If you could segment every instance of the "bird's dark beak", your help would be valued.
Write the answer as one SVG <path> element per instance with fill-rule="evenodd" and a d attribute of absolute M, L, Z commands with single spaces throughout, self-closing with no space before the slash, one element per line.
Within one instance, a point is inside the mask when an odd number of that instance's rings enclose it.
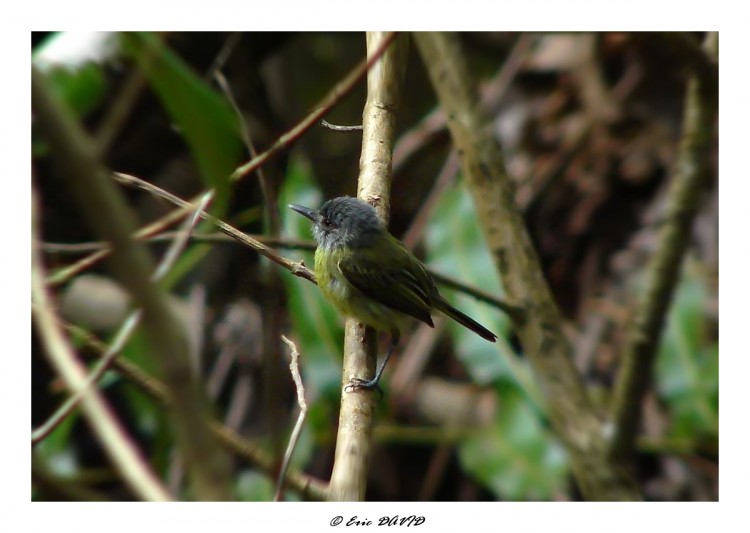
<path fill-rule="evenodd" d="M 316 211 L 303 206 L 293 204 L 289 204 L 288 207 L 300 214 L 311 220 L 313 223 L 317 223 L 320 217 L 319 213 Z"/>

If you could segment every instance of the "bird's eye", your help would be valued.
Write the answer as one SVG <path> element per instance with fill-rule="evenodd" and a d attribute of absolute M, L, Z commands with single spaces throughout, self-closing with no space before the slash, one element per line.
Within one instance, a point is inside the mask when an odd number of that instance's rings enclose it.
<path fill-rule="evenodd" d="M 327 217 L 323 217 L 321 221 L 323 227 L 326 228 L 331 228 L 332 226 L 330 219 Z"/>

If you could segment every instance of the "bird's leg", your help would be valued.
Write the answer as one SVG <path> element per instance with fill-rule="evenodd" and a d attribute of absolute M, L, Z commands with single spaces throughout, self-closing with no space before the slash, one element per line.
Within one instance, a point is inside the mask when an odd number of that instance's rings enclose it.
<path fill-rule="evenodd" d="M 352 378 L 349 383 L 345 388 L 345 392 L 351 392 L 362 389 L 369 390 L 376 389 L 382 393 L 378 384 L 381 378 L 382 374 L 393 351 L 399 343 L 399 331 L 394 329 L 391 333 L 391 342 L 384 359 L 377 371 L 375 377 L 371 380 L 366 380 L 359 378 Z"/>

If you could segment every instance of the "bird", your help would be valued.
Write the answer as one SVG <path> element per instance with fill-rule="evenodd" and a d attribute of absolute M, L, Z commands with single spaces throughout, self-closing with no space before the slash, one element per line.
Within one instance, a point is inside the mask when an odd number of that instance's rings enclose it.
<path fill-rule="evenodd" d="M 317 244 L 314 263 L 314 270 L 318 284 L 324 296 L 339 312 L 379 331 L 390 333 L 391 341 L 383 361 L 372 380 L 354 378 L 346 388 L 350 390 L 377 388 L 384 369 L 400 338 L 399 324 L 404 317 L 412 317 L 434 328 L 431 312 L 439 311 L 490 342 L 496 342 L 498 336 L 454 307 L 440 294 L 432 277 L 423 263 L 389 232 L 373 207 L 359 198 L 344 196 L 329 199 L 317 210 L 291 203 L 288 207 L 307 218 L 313 223 L 312 232 Z"/>

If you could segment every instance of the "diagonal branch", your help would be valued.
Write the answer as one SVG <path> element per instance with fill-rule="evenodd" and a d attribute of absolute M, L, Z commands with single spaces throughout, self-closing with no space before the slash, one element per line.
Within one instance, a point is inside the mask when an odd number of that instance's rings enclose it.
<path fill-rule="evenodd" d="M 212 432 L 223 446 L 252 464 L 256 465 L 270 475 L 274 474 L 277 470 L 273 457 L 265 450 L 263 446 L 239 435 L 230 427 L 223 424 L 216 418 L 212 418 L 209 423 Z M 113 361 L 114 370 L 127 379 L 142 391 L 162 405 L 167 407 L 173 402 L 170 393 L 164 383 L 144 371 L 136 365 L 121 356 Z M 296 490 L 306 499 L 321 501 L 326 499 L 327 491 L 327 485 L 312 477 L 290 466 L 285 477 L 285 483 Z M 79 337 L 102 357 L 108 348 L 97 338 L 88 332 L 74 325 L 62 322 L 63 326 L 69 331 Z"/>
<path fill-rule="evenodd" d="M 132 312 L 123 322 L 115 335 L 111 345 L 107 349 L 103 357 L 88 376 L 86 382 L 78 393 L 74 394 L 43 424 L 37 429 L 32 432 L 32 444 L 37 444 L 47 437 L 53 430 L 75 410 L 88 388 L 93 386 L 99 381 L 128 341 L 140 322 L 142 315 L 140 309 Z M 198 220 L 197 212 L 192 218 L 186 221 L 186 226 L 176 236 L 154 273 L 154 280 L 158 281 L 171 269 L 188 240 L 191 232 Z M 214 195 L 207 193 L 197 210 L 203 210 Z"/>
<path fill-rule="evenodd" d="M 290 146 L 305 132 L 316 124 L 339 102 L 352 90 L 357 83 L 376 63 L 389 47 L 391 41 L 395 38 L 395 34 L 389 34 L 372 53 L 329 93 L 319 105 L 317 109 L 311 113 L 293 128 L 281 136 L 270 148 L 239 167 L 232 174 L 229 180 L 234 181 L 240 179 L 259 168 L 271 158 Z"/>
<path fill-rule="evenodd" d="M 176 442 L 187 463 L 196 498 L 208 500 L 229 499 L 229 468 L 228 458 L 209 431 L 207 421 L 207 407 L 203 399 L 203 393 L 191 369 L 188 338 L 164 292 L 151 278 L 153 266 L 146 249 L 131 238 L 135 225 L 132 214 L 114 185 L 108 179 L 95 154 L 95 145 L 86 135 L 71 112 L 52 90 L 43 74 L 32 66 L 32 102 L 37 124 L 47 140 L 59 174 L 73 195 L 89 224 L 103 240 L 109 241 L 112 249 L 110 266 L 115 276 L 130 293 L 135 304 L 143 310 L 143 321 L 147 335 L 159 363 L 162 375 L 172 392 L 174 400 L 170 414 L 176 432 Z"/>
<path fill-rule="evenodd" d="M 440 33 L 416 33 L 415 38 L 441 105 L 448 119 L 448 126 L 460 157 L 464 175 L 475 204 L 480 224 L 500 277 L 511 301 L 525 304 L 525 320 L 516 322 L 516 330 L 526 355 L 532 364 L 548 401 L 549 414 L 554 428 L 567 448 L 573 473 L 585 498 L 593 500 L 631 500 L 641 498 L 627 478 L 607 457 L 603 429 L 572 362 L 570 346 L 564 334 L 559 311 L 548 287 L 522 217 L 515 204 L 513 183 L 507 174 L 500 146 L 492 132 L 491 123 L 479 104 L 478 92 L 456 35 Z"/>
<path fill-rule="evenodd" d="M 615 388 L 614 402 L 611 414 L 615 430 L 610 452 L 619 461 L 627 460 L 632 453 L 641 417 L 641 403 L 649 385 L 654 361 L 674 288 L 679 280 L 679 273 L 683 257 L 689 245 L 692 223 L 699 211 L 701 199 L 714 174 L 711 165 L 718 106 L 717 96 L 713 83 L 696 74 L 688 82 L 684 113 L 682 139 L 669 195 L 667 216 L 659 236 L 657 250 L 648 268 L 644 294 L 634 314 L 636 318 L 622 356 L 622 365 Z M 704 48 L 708 56 L 715 58 L 718 52 L 718 33 L 709 33 L 706 38 Z"/>
<path fill-rule="evenodd" d="M 39 250 L 38 236 L 35 235 L 32 251 L 32 280 L 33 316 L 50 361 L 73 394 L 80 394 L 83 412 L 104 449 L 126 482 L 141 499 L 155 501 L 169 501 L 171 497 L 141 456 L 136 447 L 118 421 L 116 416 L 97 390 L 88 386 L 85 368 L 75 357 L 68 340 L 59 327 L 56 316 L 53 310 L 55 306 L 44 280 L 44 267 Z M 32 218 L 35 231 L 37 225 Z"/>
<path fill-rule="evenodd" d="M 387 42 L 383 42 L 377 52 L 365 60 L 353 70 L 342 80 L 325 96 L 316 109 L 279 138 L 272 146 L 235 170 L 230 177 L 231 181 L 239 180 L 258 169 L 273 157 L 296 142 L 305 132 L 315 125 L 318 120 L 324 116 L 350 92 L 378 59 L 387 48 L 390 41 L 396 35 L 391 35 Z M 110 250 L 104 249 L 82 259 L 75 264 L 59 272 L 51 278 L 50 282 L 54 284 L 61 284 L 108 255 Z M 137 238 L 143 238 L 151 236 L 167 225 L 185 214 L 178 210 L 166 215 L 148 226 L 141 229 L 137 234 Z M 195 205 L 204 192 L 187 202 Z"/>
<path fill-rule="evenodd" d="M 254 238 L 249 236 L 203 210 L 196 210 L 198 216 L 216 225 L 222 232 L 259 253 L 270 260 L 289 270 L 292 274 L 316 283 L 314 273 L 299 262 L 295 262 L 277 254 L 270 248 Z M 111 176 L 121 184 L 142 189 L 158 196 L 182 208 L 189 208 L 192 204 L 154 185 L 134 176 L 115 172 Z"/>

